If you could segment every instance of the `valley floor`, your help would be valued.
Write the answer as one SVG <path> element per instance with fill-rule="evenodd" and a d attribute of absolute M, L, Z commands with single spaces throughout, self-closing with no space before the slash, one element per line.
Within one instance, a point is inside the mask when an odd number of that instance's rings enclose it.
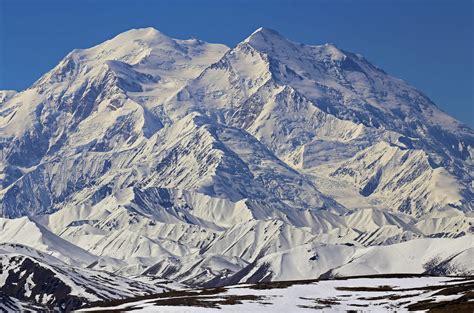
<path fill-rule="evenodd" d="M 112 311 L 156 312 L 267 312 L 313 312 L 317 311 L 330 312 L 382 312 L 393 311 L 397 312 L 412 311 L 439 312 L 474 312 L 474 277 L 438 277 L 391 275 L 389 276 L 380 276 L 313 281 L 293 281 L 238 285 L 208 289 L 174 291 L 156 295 L 126 300 L 97 304 L 93 307 L 81 311 L 97 311 L 105 312 Z"/>

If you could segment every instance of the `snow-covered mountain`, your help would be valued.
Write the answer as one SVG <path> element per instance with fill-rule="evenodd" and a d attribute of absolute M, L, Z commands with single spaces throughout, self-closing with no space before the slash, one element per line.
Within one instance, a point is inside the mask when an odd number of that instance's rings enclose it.
<path fill-rule="evenodd" d="M 31 280 L 17 273 L 22 264 L 40 267 L 75 290 L 93 276 L 112 275 L 109 295 L 102 298 L 88 291 L 75 295 L 73 308 L 98 299 L 105 300 L 158 291 L 155 282 L 163 279 L 192 286 L 210 286 L 267 280 L 284 280 L 397 272 L 460 275 L 473 273 L 474 231 L 474 131 L 443 112 L 421 92 L 376 67 L 360 55 L 344 51 L 331 44 L 312 46 L 292 42 L 273 30 L 261 28 L 233 48 L 194 39 L 184 40 L 172 39 L 152 28 L 130 30 L 92 48 L 71 51 L 57 66 L 24 91 L 0 91 L 0 237 L 2 253 L 0 290 L 13 304 L 60 306 L 64 295 L 28 296 L 19 297 L 15 292 L 31 294 Z M 415 249 L 416 255 L 399 253 Z M 121 286 L 141 286 L 131 290 Z"/>
<path fill-rule="evenodd" d="M 72 267 L 49 255 L 26 246 L 10 244 L 1 244 L 0 249 L 0 270 L 2 281 L 1 292 L 7 295 L 34 305 L 40 305 L 44 308 L 66 311 L 82 306 L 93 301 L 119 299 L 126 297 L 158 293 L 169 289 L 138 281 L 125 278 L 101 271 L 96 271 L 85 268 Z"/>

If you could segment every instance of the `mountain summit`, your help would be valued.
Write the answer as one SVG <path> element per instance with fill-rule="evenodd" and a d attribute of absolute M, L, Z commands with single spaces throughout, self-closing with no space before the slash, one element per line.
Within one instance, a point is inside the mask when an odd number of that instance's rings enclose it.
<path fill-rule="evenodd" d="M 360 55 L 340 49 L 332 44 L 306 45 L 293 42 L 272 30 L 261 27 L 234 48 L 193 39 L 183 40 L 171 38 L 152 28 L 130 30 L 94 47 L 71 51 L 58 65 L 23 92 L 0 91 L 0 213 L 0 264 L 8 264 L 10 278 L 1 282 L 0 291 L 10 297 L 24 296 L 19 301 L 51 307 L 69 299 L 72 309 L 93 301 L 137 295 L 162 290 L 149 281 L 164 279 L 191 286 L 214 286 L 243 282 L 388 273 L 434 273 L 473 275 L 472 252 L 473 214 L 474 131 L 443 112 L 421 92 L 375 66 Z M 63 294 L 31 287 L 53 277 L 68 291 Z M 95 283 L 106 278 L 102 271 L 115 273 L 106 294 Z M 24 272 L 32 275 L 32 282 L 15 274 Z M 94 280 L 93 290 L 83 289 L 88 280 Z M 41 268 L 45 275 L 33 275 L 32 268 Z M 392 257 L 395 250 L 409 252 Z"/>

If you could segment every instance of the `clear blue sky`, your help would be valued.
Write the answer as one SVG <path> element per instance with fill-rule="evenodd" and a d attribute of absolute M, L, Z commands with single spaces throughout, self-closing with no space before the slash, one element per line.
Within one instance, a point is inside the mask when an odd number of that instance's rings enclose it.
<path fill-rule="evenodd" d="M 421 90 L 443 109 L 474 128 L 473 29 L 473 0 L 338 0 L 305 1 L 292 0 L 254 1 L 250 0 L 224 1 L 201 1 L 197 0 L 153 1 L 142 0 L 128 1 L 98 1 L 46 0 L 40 1 L 0 0 L 0 89 L 25 89 L 44 73 L 53 67 L 72 49 L 90 47 L 131 28 L 151 26 L 174 38 L 185 38 L 194 37 L 211 42 L 218 42 L 233 46 L 261 26 L 276 29 L 291 40 L 311 44 L 334 43 L 343 49 L 363 54 L 368 60 L 395 76 L 402 78 Z"/>

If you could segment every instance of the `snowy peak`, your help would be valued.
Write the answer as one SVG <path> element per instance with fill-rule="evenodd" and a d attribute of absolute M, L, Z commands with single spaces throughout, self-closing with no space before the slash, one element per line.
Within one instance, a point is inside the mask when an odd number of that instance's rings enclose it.
<path fill-rule="evenodd" d="M 143 58 L 152 52 L 153 49 L 159 49 L 165 51 L 176 50 L 180 49 L 175 40 L 150 27 L 150 28 L 135 29 L 122 33 L 111 39 L 103 43 L 91 48 L 82 50 L 74 50 L 81 58 L 87 58 L 91 60 L 117 60 L 132 64 L 138 63 Z"/>
<path fill-rule="evenodd" d="M 261 27 L 254 32 L 236 47 L 238 47 L 247 45 L 258 51 L 267 55 L 271 58 L 275 58 L 282 57 L 286 54 L 286 58 L 292 58 L 292 56 L 301 52 L 301 48 L 305 45 L 298 44 L 291 41 L 286 38 L 276 31 L 268 28 Z"/>
<path fill-rule="evenodd" d="M 242 42 L 247 43 L 249 43 L 256 46 L 266 43 L 267 44 L 271 44 L 275 43 L 279 41 L 283 42 L 288 41 L 285 37 L 275 30 L 269 28 L 261 27 L 256 30 L 248 37 Z"/>
<path fill-rule="evenodd" d="M 470 136 L 469 141 L 472 141 L 473 132 L 440 110 L 424 95 L 401 80 L 392 77 L 370 63 L 360 55 L 344 51 L 333 44 L 313 45 L 306 45 L 293 42 L 285 38 L 275 31 L 261 27 L 241 43 L 238 47 L 248 45 L 266 56 L 269 61 L 272 74 L 279 83 L 291 85 L 311 99 L 316 101 L 317 105 L 343 119 L 378 127 L 383 126 L 392 130 L 401 129 L 405 132 L 409 132 L 412 137 L 416 134 L 421 137 L 423 132 L 444 132 L 432 128 L 439 128 Z M 371 113 L 366 114 L 369 108 Z M 338 99 L 334 99 L 336 94 Z"/>
<path fill-rule="evenodd" d="M 108 61 L 118 61 L 133 66 L 137 70 L 152 75 L 175 76 L 172 71 L 180 69 L 182 77 L 191 78 L 196 76 L 207 66 L 218 59 L 228 49 L 225 45 L 217 44 L 211 44 L 197 40 L 180 40 L 171 38 L 153 28 L 143 28 L 141 29 L 134 29 L 120 34 L 113 38 L 93 47 L 86 49 L 75 49 L 64 58 L 58 66 L 40 80 L 36 85 L 42 85 L 48 81 L 56 82 L 72 76 L 86 77 L 98 72 L 96 68 Z M 193 77 L 186 77 L 191 73 Z"/>
<path fill-rule="evenodd" d="M 286 56 L 284 59 L 291 61 L 291 58 L 299 56 L 302 57 L 308 57 L 326 59 L 336 61 L 344 61 L 348 56 L 334 44 L 330 43 L 315 46 L 311 45 L 306 45 L 294 42 L 288 39 L 275 30 L 267 28 L 261 27 L 254 32 L 240 44 L 248 44 L 259 51 L 267 54 L 271 57 Z"/>
<path fill-rule="evenodd" d="M 153 27 L 147 27 L 143 28 L 133 29 L 122 33 L 111 39 L 111 41 L 116 40 L 127 40 L 134 41 L 136 40 L 163 41 L 173 40 L 172 39 Z"/>

